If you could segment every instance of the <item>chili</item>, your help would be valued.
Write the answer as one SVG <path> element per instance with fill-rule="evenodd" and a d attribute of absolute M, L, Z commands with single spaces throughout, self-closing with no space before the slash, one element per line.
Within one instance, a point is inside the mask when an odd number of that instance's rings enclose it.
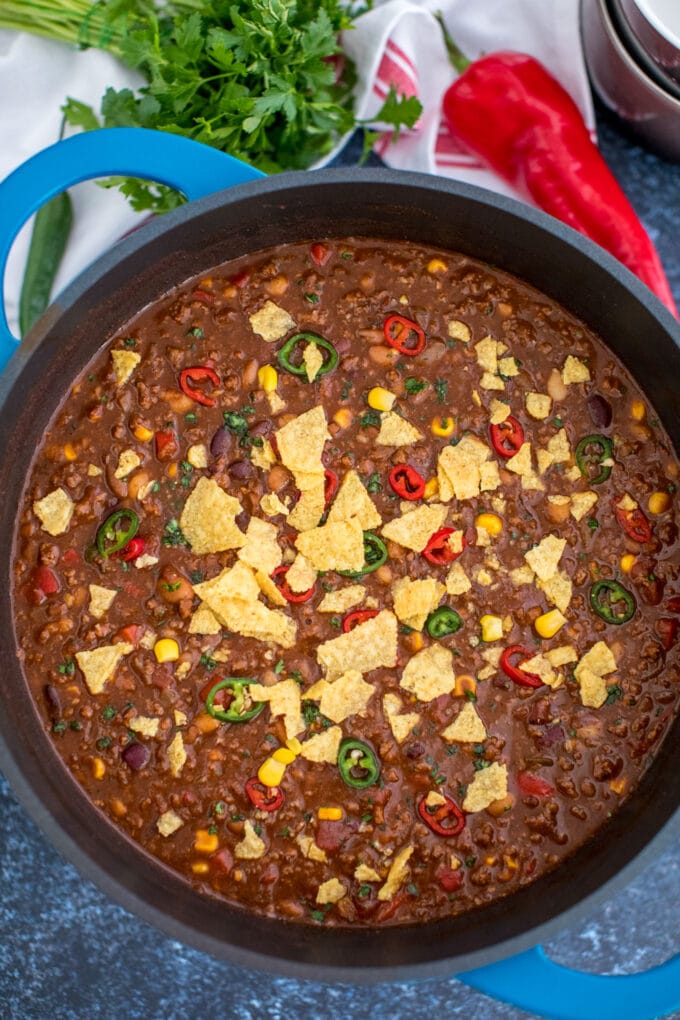
<path fill-rule="evenodd" d="M 324 510 L 328 509 L 339 487 L 339 479 L 337 473 L 329 469 L 324 469 Z"/>
<path fill-rule="evenodd" d="M 459 614 L 454 610 L 448 607 L 443 606 L 430 613 L 426 620 L 425 626 L 429 635 L 435 639 L 445 637 L 458 631 L 462 626 L 462 620 Z"/>
<path fill-rule="evenodd" d="M 223 722 L 240 723 L 254 719 L 264 709 L 264 702 L 256 702 L 247 707 L 249 698 L 248 693 L 250 686 L 259 683 L 253 679 L 245 677 L 229 677 L 217 681 L 210 690 L 205 700 L 206 710 L 211 716 Z M 216 697 L 222 689 L 232 696 L 226 708 L 215 707 L 215 701 Z"/>
<path fill-rule="evenodd" d="M 611 580 L 600 580 L 593 585 L 590 592 L 590 604 L 592 609 L 606 622 L 611 624 L 620 625 L 631 620 L 635 612 L 636 604 L 633 595 L 618 582 Z"/>
<path fill-rule="evenodd" d="M 35 217 L 19 300 L 19 327 L 22 338 L 48 306 L 55 279 L 70 235 L 73 219 L 73 208 L 68 192 L 61 192 L 41 207 Z"/>
<path fill-rule="evenodd" d="M 367 531 L 364 534 L 364 550 L 365 560 L 364 567 L 358 571 L 338 571 L 341 575 L 353 578 L 358 578 L 375 571 L 386 562 L 388 554 L 386 544 L 377 536 L 373 532 Z"/>
<path fill-rule="evenodd" d="M 359 609 L 349 613 L 342 619 L 342 632 L 348 633 L 360 624 L 378 615 L 379 610 L 375 609 Z"/>
<path fill-rule="evenodd" d="M 490 425 L 490 436 L 495 452 L 503 458 L 508 459 L 516 455 L 521 448 L 525 440 L 525 436 L 523 428 L 519 421 L 511 415 L 502 422 Z"/>
<path fill-rule="evenodd" d="M 651 525 L 642 510 L 638 507 L 631 510 L 626 510 L 618 506 L 618 500 L 614 500 L 614 504 L 615 516 L 617 521 L 629 538 L 641 544 L 650 542 L 652 538 L 652 534 Z"/>
<path fill-rule="evenodd" d="M 363 789 L 375 784 L 379 777 L 381 769 L 379 759 L 370 746 L 361 740 L 349 738 L 342 741 L 339 748 L 337 763 L 341 777 L 348 786 L 358 789 Z"/>
<path fill-rule="evenodd" d="M 451 62 L 460 74 L 443 96 L 443 113 L 451 133 L 506 180 L 532 198 L 535 204 L 601 245 L 641 278 L 677 317 L 674 300 L 658 254 L 629 201 L 592 140 L 579 109 L 563 86 L 531 55 L 508 51 L 491 52 L 470 63 L 447 34 L 440 18 Z"/>
<path fill-rule="evenodd" d="M 315 334 L 307 332 L 300 332 L 289 338 L 278 352 L 277 357 L 279 364 L 288 372 L 307 381 L 307 370 L 304 362 L 297 364 L 293 362 L 292 357 L 298 345 L 312 343 L 321 349 L 327 356 L 316 374 L 317 379 L 331 371 L 338 365 L 339 355 L 332 343 L 324 338 Z"/>
<path fill-rule="evenodd" d="M 389 483 L 393 490 L 400 498 L 413 501 L 421 498 L 424 494 L 426 482 L 418 472 L 412 467 L 406 464 L 397 464 L 389 472 L 388 477 Z"/>
<path fill-rule="evenodd" d="M 583 476 L 591 485 L 603 484 L 611 475 L 612 465 L 604 462 L 612 458 L 613 446 L 612 441 L 603 435 L 593 434 L 582 438 L 576 447 L 575 454 L 577 465 Z"/>
<path fill-rule="evenodd" d="M 383 331 L 386 342 L 402 354 L 408 356 L 414 356 L 419 354 L 424 350 L 426 343 L 425 331 L 414 321 L 399 315 L 390 315 L 384 320 Z"/>
<path fill-rule="evenodd" d="M 427 806 L 427 793 L 418 802 L 418 813 L 432 831 L 442 837 L 451 837 L 460 833 L 465 825 L 465 816 L 463 812 L 451 797 L 444 795 L 445 803 L 431 807 Z"/>
<path fill-rule="evenodd" d="M 133 511 L 127 508 L 120 508 L 112 513 L 104 522 L 97 531 L 95 542 L 99 554 L 106 559 L 112 554 L 124 549 L 137 533 L 140 522 L 139 516 Z"/>
<path fill-rule="evenodd" d="M 280 787 L 265 787 L 255 776 L 246 781 L 245 786 L 245 791 L 252 804 L 258 809 L 263 811 L 272 812 L 278 810 L 284 803 L 285 797 Z"/>
<path fill-rule="evenodd" d="M 457 552 L 453 550 L 448 540 L 455 530 L 449 527 L 445 527 L 440 529 L 432 535 L 424 549 L 422 555 L 431 563 L 437 565 L 442 565 L 450 563 L 459 557 L 466 546 L 466 541 L 464 535 L 461 536 L 461 550 Z"/>
<path fill-rule="evenodd" d="M 194 387 L 194 383 L 203 380 L 208 380 L 214 387 L 218 387 L 221 381 L 219 376 L 210 366 L 194 366 L 181 370 L 179 378 L 179 384 L 182 391 L 189 397 L 201 405 L 208 407 L 216 407 L 216 400 L 205 392 Z"/>
<path fill-rule="evenodd" d="M 542 686 L 543 682 L 538 675 L 528 672 L 522 671 L 519 667 L 522 661 L 526 661 L 532 657 L 532 653 L 520 645 L 516 644 L 509 647 L 502 652 L 500 659 L 500 666 L 504 673 L 518 685 L 533 688 L 537 688 Z M 520 663 L 516 666 L 510 661 L 517 656 L 521 656 Z"/>
<path fill-rule="evenodd" d="M 123 562 L 130 562 L 136 559 L 143 554 L 146 546 L 145 540 L 138 536 L 130 540 L 123 549 L 116 553 L 112 554 L 114 558 Z"/>
<path fill-rule="evenodd" d="M 286 601 L 292 604 L 300 604 L 309 601 L 314 595 L 316 586 L 314 585 L 304 593 L 293 592 L 286 579 L 286 575 L 290 569 L 290 565 L 283 564 L 275 569 L 270 576 Z"/>

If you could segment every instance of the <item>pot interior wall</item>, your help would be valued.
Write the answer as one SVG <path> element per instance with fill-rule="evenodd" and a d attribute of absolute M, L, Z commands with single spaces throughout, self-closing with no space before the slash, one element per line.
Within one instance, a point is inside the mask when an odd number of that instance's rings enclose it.
<path fill-rule="evenodd" d="M 626 271 L 612 272 L 564 239 L 572 235 L 558 224 L 546 232 L 544 216 L 518 213 L 512 203 L 433 178 L 385 172 L 333 171 L 252 184 L 184 208 L 123 242 L 67 291 L 39 324 L 3 383 L 5 442 L 0 461 L 6 496 L 0 507 L 2 534 L 13 534 L 17 503 L 31 459 L 61 395 L 95 352 L 127 319 L 179 282 L 229 258 L 287 241 L 352 236 L 404 239 L 464 252 L 514 273 L 565 305 L 603 338 L 642 384 L 675 444 L 680 449 L 680 350 L 656 314 L 656 305 L 630 295 Z M 33 707 L 16 662 L 11 606 L 6 598 L 0 607 L 4 698 L 0 724 L 1 764 L 31 812 L 65 853 L 119 902 L 178 937 L 230 959 L 315 976 L 355 977 L 380 970 L 384 978 L 453 960 L 458 970 L 532 944 L 538 929 L 600 889 L 623 869 L 674 815 L 680 799 L 680 721 L 637 791 L 599 834 L 556 871 L 506 899 L 459 918 L 422 927 L 370 931 L 314 928 L 257 918 L 196 895 L 185 882 L 146 855 L 94 810 L 55 754 Z M 11 546 L 6 540 L 1 553 L 3 578 L 11 575 Z"/>

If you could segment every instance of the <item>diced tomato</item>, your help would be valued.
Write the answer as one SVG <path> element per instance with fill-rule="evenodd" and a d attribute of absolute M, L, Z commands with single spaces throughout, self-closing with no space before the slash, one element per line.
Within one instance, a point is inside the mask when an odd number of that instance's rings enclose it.
<path fill-rule="evenodd" d="M 73 548 L 68 548 L 63 554 L 61 558 L 61 563 L 66 566 L 74 566 L 80 562 L 81 560 L 80 554 Z"/>
<path fill-rule="evenodd" d="M 178 455 L 179 449 L 177 439 L 174 433 L 169 431 L 160 431 L 155 433 L 156 456 L 159 460 L 164 461 L 171 460 Z"/>
<path fill-rule="evenodd" d="M 32 605 L 41 605 L 48 597 L 61 591 L 61 585 L 57 576 L 51 568 L 44 566 L 38 566 L 33 571 L 27 583 L 24 587 L 24 592 L 27 599 Z"/>
<path fill-rule="evenodd" d="M 540 777 L 530 772 L 520 772 L 517 776 L 518 785 L 523 792 L 527 794 L 542 797 L 551 795 L 555 793 L 554 787 L 549 783 Z"/>
<path fill-rule="evenodd" d="M 454 870 L 442 864 L 435 872 L 435 876 L 444 890 L 449 893 L 455 892 L 460 889 L 463 883 L 463 869 L 459 868 Z"/>
<path fill-rule="evenodd" d="M 312 259 L 318 266 L 324 266 L 330 257 L 331 253 L 325 244 L 319 242 L 312 244 L 310 251 Z"/>
<path fill-rule="evenodd" d="M 117 631 L 113 637 L 112 642 L 117 643 L 123 642 L 131 644 L 136 647 L 144 636 L 145 629 L 142 625 L 130 624 Z"/>
<path fill-rule="evenodd" d="M 233 856 L 229 848 L 225 847 L 210 857 L 210 865 L 212 870 L 217 873 L 225 875 L 229 874 L 233 866 Z"/>

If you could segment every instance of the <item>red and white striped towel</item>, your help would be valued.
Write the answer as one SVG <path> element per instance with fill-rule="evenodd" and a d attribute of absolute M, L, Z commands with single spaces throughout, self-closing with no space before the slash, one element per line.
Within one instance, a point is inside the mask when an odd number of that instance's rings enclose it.
<path fill-rule="evenodd" d="M 450 63 L 435 13 L 441 13 L 448 29 L 460 49 L 471 59 L 495 50 L 516 50 L 530 54 L 542 62 L 571 94 L 594 137 L 594 113 L 581 47 L 578 0 L 420 0 L 377 0 L 373 10 L 359 18 L 354 29 L 343 34 L 343 47 L 356 64 L 358 75 L 357 116 L 366 120 L 376 116 L 391 84 L 406 95 L 416 95 L 424 106 L 422 115 L 414 130 L 403 132 L 396 144 L 391 142 L 391 132 L 386 131 L 375 145 L 375 151 L 392 167 L 440 174 L 519 198 L 512 187 L 486 168 L 451 136 L 441 114 L 442 95 L 457 75 Z"/>

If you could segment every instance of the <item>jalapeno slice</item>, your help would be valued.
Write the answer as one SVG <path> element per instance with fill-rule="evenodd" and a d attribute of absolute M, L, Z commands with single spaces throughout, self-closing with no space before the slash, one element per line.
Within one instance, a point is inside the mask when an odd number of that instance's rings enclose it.
<path fill-rule="evenodd" d="M 99 553 L 102 557 L 107 558 L 112 554 L 124 549 L 137 533 L 140 523 L 139 517 L 133 510 L 122 508 L 113 512 L 98 529 L 96 536 L 96 546 Z"/>
<path fill-rule="evenodd" d="M 611 476 L 612 465 L 603 463 L 612 457 L 613 448 L 612 441 L 604 435 L 592 434 L 581 439 L 576 448 L 575 455 L 577 464 L 584 478 L 592 485 L 602 484 Z"/>
<path fill-rule="evenodd" d="M 635 613 L 636 603 L 633 595 L 618 582 L 611 580 L 602 580 L 593 585 L 590 592 L 590 606 L 602 619 L 611 624 L 620 625 L 629 621 Z"/>
<path fill-rule="evenodd" d="M 340 745 L 337 762 L 341 777 L 346 784 L 352 788 L 363 789 L 373 785 L 379 778 L 381 769 L 378 757 L 369 745 L 359 740 L 350 738 L 342 741 Z"/>
<path fill-rule="evenodd" d="M 293 361 L 293 355 L 298 345 L 312 343 L 321 349 L 324 360 L 315 377 L 317 379 L 331 371 L 338 365 L 339 355 L 332 343 L 324 338 L 312 333 L 305 332 L 296 334 L 290 338 L 277 353 L 277 358 L 281 367 L 290 373 L 307 380 L 307 368 L 303 361 L 298 364 Z"/>
<path fill-rule="evenodd" d="M 264 702 L 254 703 L 250 700 L 248 690 L 250 686 L 259 682 L 247 677 L 229 677 L 219 680 L 210 690 L 205 700 L 206 710 L 211 716 L 224 722 L 239 723 L 249 721 L 256 717 L 264 708 Z M 217 695 L 220 690 L 225 690 L 231 694 L 231 699 L 227 706 L 223 708 L 214 704 Z"/>
<path fill-rule="evenodd" d="M 358 571 L 338 571 L 341 575 L 353 578 L 358 578 L 373 572 L 386 562 L 388 553 L 385 543 L 377 536 L 373 532 L 367 531 L 364 534 L 364 548 L 365 560 L 364 567 Z"/>
<path fill-rule="evenodd" d="M 458 631 L 462 626 L 462 620 L 459 614 L 454 610 L 448 607 L 443 606 L 430 613 L 426 620 L 425 626 L 429 635 L 435 639 L 445 637 Z"/>

